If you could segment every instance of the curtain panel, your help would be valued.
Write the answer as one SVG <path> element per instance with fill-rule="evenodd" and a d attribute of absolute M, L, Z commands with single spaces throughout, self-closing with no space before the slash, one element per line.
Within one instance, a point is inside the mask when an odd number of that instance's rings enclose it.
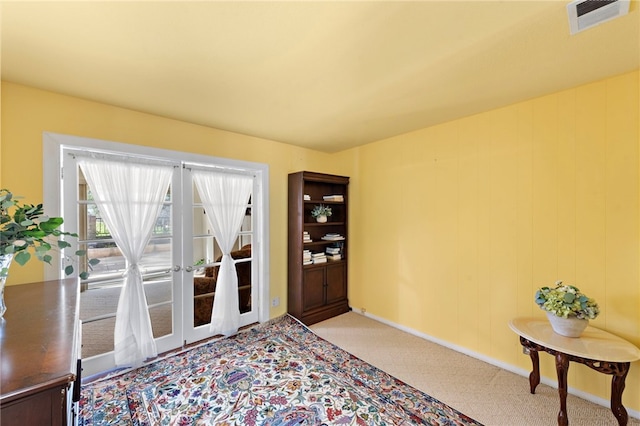
<path fill-rule="evenodd" d="M 211 333 L 229 336 L 238 332 L 240 321 L 240 314 L 238 302 L 238 280 L 234 262 L 230 254 L 239 233 L 252 190 L 253 178 L 250 176 L 202 170 L 192 170 L 192 177 L 202 201 L 206 215 L 223 254 L 216 286 L 210 329 Z"/>
<path fill-rule="evenodd" d="M 117 309 L 114 336 L 114 346 L 115 362 L 117 366 L 140 366 L 145 359 L 157 356 L 157 351 L 153 335 L 149 313 L 143 286 L 143 278 L 138 264 L 151 237 L 156 220 L 163 205 L 171 181 L 173 166 L 119 162 L 93 158 L 79 158 L 78 163 L 87 181 L 102 217 L 116 243 L 126 260 L 126 267 L 123 286 L 120 295 Z"/>

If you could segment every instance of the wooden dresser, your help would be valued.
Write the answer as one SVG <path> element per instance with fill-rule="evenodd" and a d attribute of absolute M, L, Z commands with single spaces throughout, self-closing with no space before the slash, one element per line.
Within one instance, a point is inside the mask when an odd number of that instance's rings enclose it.
<path fill-rule="evenodd" d="M 5 287 L 5 301 L 7 308 L 4 318 L 0 320 L 0 422 L 3 426 L 22 425 L 64 425 L 73 423 L 72 405 L 74 385 L 79 383 L 79 347 L 80 343 L 79 326 L 79 283 L 77 279 L 65 279 Z M 77 394 L 80 386 L 75 386 Z"/>

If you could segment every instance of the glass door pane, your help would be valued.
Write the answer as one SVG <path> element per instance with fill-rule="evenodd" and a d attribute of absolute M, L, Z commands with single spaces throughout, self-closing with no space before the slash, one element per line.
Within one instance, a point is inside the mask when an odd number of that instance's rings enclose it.
<path fill-rule="evenodd" d="M 185 250 L 185 255 L 189 257 L 185 261 L 193 265 L 192 277 L 185 276 L 185 282 L 192 282 L 193 286 L 185 291 L 185 299 L 190 306 L 185 306 L 185 312 L 189 316 L 184 324 L 190 329 L 186 331 L 187 342 L 200 340 L 210 336 L 208 325 L 210 324 L 218 273 L 222 257 L 222 251 L 215 237 L 196 187 L 192 182 L 188 173 L 189 187 L 185 182 L 185 192 L 190 190 L 192 202 L 190 210 L 190 225 L 184 222 L 185 227 L 189 227 L 192 242 L 190 250 Z M 234 243 L 231 255 L 235 262 L 238 281 L 239 308 L 241 315 L 241 325 L 246 325 L 257 321 L 257 309 L 254 309 L 255 305 L 253 290 L 257 276 L 254 272 L 256 268 L 252 251 L 253 233 L 253 221 L 251 203 L 248 203 L 239 236 Z M 185 204 L 185 215 L 188 208 Z"/>
<path fill-rule="evenodd" d="M 82 324 L 82 344 L 81 355 L 86 371 L 97 371 L 109 365 L 113 356 L 115 319 L 127 263 L 125 258 L 112 237 L 107 225 L 103 219 L 80 169 L 75 165 L 77 181 L 77 196 L 76 205 L 79 241 L 79 248 L 87 251 L 89 258 L 96 258 L 101 261 L 92 268 L 90 278 L 81 282 L 80 317 Z M 171 188 L 169 189 L 139 265 L 143 278 L 143 288 L 147 301 L 153 333 L 159 352 L 175 347 L 176 341 L 180 342 L 180 332 L 176 333 L 176 324 L 181 324 L 176 318 L 176 302 L 181 315 L 181 297 L 177 302 L 173 268 L 176 243 L 173 230 L 173 204 Z"/>

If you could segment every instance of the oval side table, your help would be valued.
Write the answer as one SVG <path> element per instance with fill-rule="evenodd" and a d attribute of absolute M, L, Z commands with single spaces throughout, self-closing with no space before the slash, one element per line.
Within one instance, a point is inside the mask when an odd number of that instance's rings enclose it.
<path fill-rule="evenodd" d="M 569 425 L 566 408 L 567 386 L 567 374 L 570 360 L 583 364 L 601 373 L 612 375 L 611 396 L 611 409 L 620 426 L 626 425 L 628 421 L 628 414 L 622 403 L 622 394 L 625 387 L 625 380 L 630 367 L 630 363 L 640 359 L 640 349 L 626 340 L 600 329 L 588 326 L 579 338 L 565 337 L 554 332 L 547 320 L 534 318 L 516 318 L 509 321 L 509 326 L 519 337 L 525 353 L 531 356 L 533 368 L 529 376 L 530 392 L 535 394 L 535 389 L 540 382 L 538 351 L 544 351 L 554 356 L 558 380 L 558 388 L 560 399 L 560 410 L 558 416 L 558 425 L 563 426 Z"/>

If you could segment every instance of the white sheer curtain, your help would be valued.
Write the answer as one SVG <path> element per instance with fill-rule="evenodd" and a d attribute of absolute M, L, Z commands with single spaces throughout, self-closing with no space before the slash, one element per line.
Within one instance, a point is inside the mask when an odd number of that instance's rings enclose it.
<path fill-rule="evenodd" d="M 117 366 L 139 366 L 147 358 L 157 356 L 157 350 L 153 337 L 150 318 L 143 287 L 143 277 L 137 265 L 152 234 L 153 228 L 164 201 L 171 179 L 173 167 L 153 164 L 144 164 L 112 161 L 92 158 L 79 158 L 78 162 L 87 181 L 102 217 L 117 245 L 126 259 L 127 268 L 124 274 L 124 284 L 120 294 L 117 310 L 114 338 L 115 362 Z"/>
<path fill-rule="evenodd" d="M 249 176 L 200 170 L 193 170 L 192 174 L 194 182 L 199 193 L 208 219 L 223 254 L 217 279 L 210 327 L 210 331 L 215 334 L 231 335 L 237 333 L 240 323 L 240 315 L 238 297 L 238 280 L 234 262 L 230 255 L 231 250 L 240 230 L 252 189 L 253 179 Z"/>

